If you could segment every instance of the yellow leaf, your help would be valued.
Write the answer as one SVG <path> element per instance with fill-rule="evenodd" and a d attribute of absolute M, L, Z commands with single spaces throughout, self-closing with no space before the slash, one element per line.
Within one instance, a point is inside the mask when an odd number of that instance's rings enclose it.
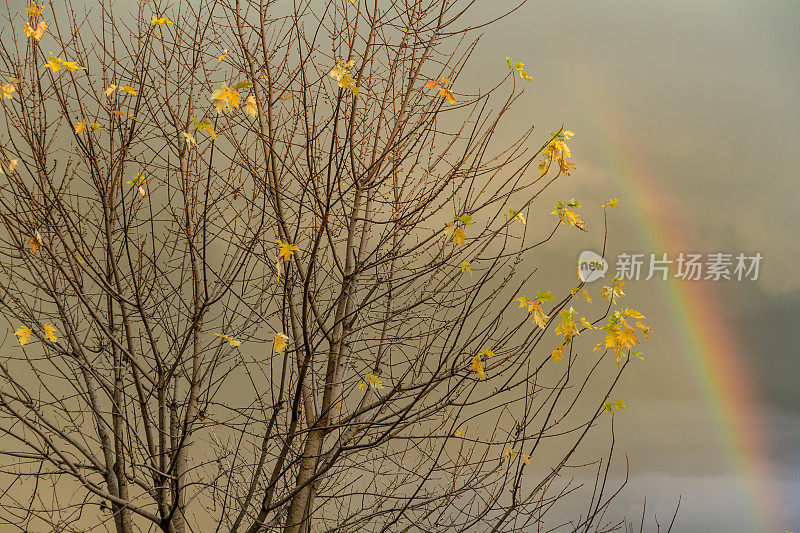
<path fill-rule="evenodd" d="M 552 359 L 557 362 L 558 361 L 563 357 L 562 351 L 563 347 L 563 345 L 561 345 L 555 349 L 551 354 Z"/>
<path fill-rule="evenodd" d="M 382 382 L 380 378 L 376 376 L 371 374 L 367 374 L 365 378 L 371 389 L 382 389 L 383 387 Z"/>
<path fill-rule="evenodd" d="M 15 171 L 16 166 L 18 165 L 19 161 L 18 159 L 10 159 L 8 162 L 8 169 L 9 173 L 14 173 Z"/>
<path fill-rule="evenodd" d="M 116 89 L 117 88 L 116 85 L 112 84 L 108 86 L 104 92 L 105 96 L 110 96 Z"/>
<path fill-rule="evenodd" d="M 37 26 L 35 30 L 28 23 L 24 24 L 23 28 L 27 37 L 34 37 L 38 41 L 40 41 L 46 31 L 47 31 L 48 27 L 47 23 L 43 21 L 40 21 Z"/>
<path fill-rule="evenodd" d="M 455 434 L 456 437 L 460 437 L 464 435 L 464 429 L 463 427 L 459 427 Z"/>
<path fill-rule="evenodd" d="M 56 328 L 50 324 L 45 323 L 43 327 L 45 334 L 45 338 L 53 342 L 57 342 Z"/>
<path fill-rule="evenodd" d="M 183 136 L 188 147 L 189 148 L 193 147 L 191 146 L 196 146 L 196 141 L 193 135 L 187 132 L 180 132 Z"/>
<path fill-rule="evenodd" d="M 527 454 L 521 454 L 521 457 L 523 461 L 526 465 L 530 464 L 531 457 Z"/>
<path fill-rule="evenodd" d="M 19 342 L 21 346 L 24 346 L 30 339 L 32 331 L 28 326 L 22 326 L 14 332 L 19 338 Z"/>
<path fill-rule="evenodd" d="M 599 328 L 591 324 L 585 317 L 581 317 L 580 322 L 585 328 L 591 330 L 595 330 L 599 329 Z"/>
<path fill-rule="evenodd" d="M 53 72 L 57 72 L 61 70 L 62 66 L 62 60 L 59 58 L 51 54 L 48 62 L 44 65 L 46 68 L 50 68 Z"/>
<path fill-rule="evenodd" d="M 158 26 L 166 24 L 173 24 L 173 22 L 165 18 L 159 18 L 154 15 L 151 20 L 151 23 Z"/>
<path fill-rule="evenodd" d="M 469 371 L 476 372 L 480 380 L 484 380 L 486 377 L 484 365 L 480 355 L 476 355 L 471 357 L 471 362 L 469 367 Z"/>
<path fill-rule="evenodd" d="M 278 255 L 279 259 L 282 258 L 288 263 L 291 259 L 294 252 L 298 252 L 301 250 L 296 245 L 288 243 L 283 243 L 280 239 L 276 239 L 279 246 L 280 246 L 280 250 Z"/>
<path fill-rule="evenodd" d="M 467 272 L 469 272 L 470 276 L 472 276 L 472 272 L 470 267 L 470 263 L 466 261 L 465 261 L 461 263 L 461 269 L 462 273 L 466 271 Z"/>
<path fill-rule="evenodd" d="M 120 86 L 122 87 L 118 87 L 119 90 L 127 93 L 135 97 L 137 93 L 135 89 L 131 86 Z"/>
<path fill-rule="evenodd" d="M 228 342 L 231 346 L 236 347 L 237 347 L 241 345 L 241 341 L 237 340 L 230 336 L 226 334 L 222 334 L 216 333 L 214 334 L 219 337 Z"/>
<path fill-rule="evenodd" d="M 27 14 L 30 18 L 34 18 L 42 14 L 43 10 L 43 7 L 39 6 L 34 2 L 31 2 L 25 9 Z"/>
<path fill-rule="evenodd" d="M 0 86 L 0 94 L 2 94 L 2 98 L 13 99 L 13 94 L 16 90 L 14 86 L 11 83 Z"/>
<path fill-rule="evenodd" d="M 592 299 L 587 290 L 583 289 L 581 290 L 582 294 L 587 303 L 591 303 L 592 301 Z"/>
<path fill-rule="evenodd" d="M 251 117 L 255 117 L 258 113 L 258 109 L 256 101 L 254 95 L 249 95 L 246 100 L 245 110 Z"/>
<path fill-rule="evenodd" d="M 228 53 L 228 49 L 224 49 L 222 54 L 218 56 L 218 62 L 222 62 L 223 60 L 227 58 Z"/>
<path fill-rule="evenodd" d="M 341 59 L 337 59 L 337 65 L 329 72 L 329 76 L 337 80 L 339 88 L 345 88 L 349 90 L 357 97 L 359 91 L 355 81 L 352 77 L 350 70 L 355 63 L 355 59 L 352 59 L 346 63 L 342 63 Z"/>
<path fill-rule="evenodd" d="M 274 351 L 278 353 L 282 353 L 285 349 L 287 345 L 289 340 L 288 336 L 282 333 L 274 334 L 273 343 L 273 347 Z"/>
<path fill-rule="evenodd" d="M 454 104 L 458 102 L 457 101 L 452 90 L 440 86 L 438 88 L 441 99 L 447 99 L 450 104 Z"/>
<path fill-rule="evenodd" d="M 81 134 L 88 123 L 86 121 L 82 121 L 77 123 L 76 122 L 75 130 L 75 134 Z"/>
<path fill-rule="evenodd" d="M 67 70 L 68 71 L 73 71 L 77 70 L 84 69 L 84 67 L 80 66 L 75 62 L 63 61 L 62 64 L 63 68 Z"/>
<path fill-rule="evenodd" d="M 360 390 L 362 390 L 368 385 L 363 381 L 359 383 L 358 388 Z"/>

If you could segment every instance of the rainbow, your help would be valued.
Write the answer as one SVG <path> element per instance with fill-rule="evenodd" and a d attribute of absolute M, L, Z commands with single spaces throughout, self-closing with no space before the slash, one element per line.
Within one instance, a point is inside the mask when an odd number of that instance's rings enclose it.
<path fill-rule="evenodd" d="M 670 310 L 676 335 L 682 342 L 682 353 L 690 365 L 697 385 L 713 418 L 720 441 L 730 463 L 745 479 L 743 509 L 749 509 L 751 525 L 742 531 L 782 532 L 784 528 L 777 526 L 785 519 L 777 488 L 763 437 L 764 431 L 758 426 L 759 410 L 754 391 L 746 375 L 745 355 L 742 351 L 735 332 L 726 321 L 710 282 L 673 280 L 657 283 Z M 622 110 L 611 108 L 613 99 L 602 97 L 603 86 L 586 67 L 576 65 L 570 101 L 581 107 L 581 117 L 587 119 L 590 130 L 577 132 L 602 146 L 604 157 L 603 164 L 621 189 L 620 199 L 628 214 L 633 216 L 644 254 L 668 252 L 670 256 L 681 251 L 692 252 L 680 228 L 660 214 L 652 202 L 666 196 L 657 187 L 656 173 L 648 170 L 651 166 L 631 148 L 629 129 L 625 127 Z"/>

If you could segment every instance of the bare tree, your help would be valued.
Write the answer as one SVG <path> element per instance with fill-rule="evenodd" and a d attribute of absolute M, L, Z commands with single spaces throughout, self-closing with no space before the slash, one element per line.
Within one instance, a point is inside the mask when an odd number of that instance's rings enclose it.
<path fill-rule="evenodd" d="M 536 254 L 557 232 L 584 229 L 574 201 L 544 207 L 541 194 L 571 169 L 566 129 L 534 138 L 532 126 L 510 144 L 493 141 L 529 78 L 511 59 L 507 76 L 474 93 L 460 78 L 487 22 L 466 17 L 472 3 L 452 0 L 210 1 L 167 3 L 158 0 L 138 3 L 132 12 L 112 12 L 112 3 L 7 6 L 1 44 L 3 125 L 0 134 L 0 312 L 11 328 L 0 355 L 0 441 L 3 451 L 2 528 L 23 531 L 229 531 L 532 531 L 548 525 L 574 494 L 583 494 L 562 527 L 577 531 L 617 529 L 622 523 L 603 519 L 615 492 L 607 487 L 612 446 L 578 462 L 578 449 L 598 422 L 611 429 L 612 392 L 640 335 L 650 331 L 634 311 L 617 309 L 622 283 L 605 288 L 593 316 L 577 314 L 584 283 L 555 300 L 536 276 Z M 596 473 L 587 487 L 574 474 L 582 467 Z"/>

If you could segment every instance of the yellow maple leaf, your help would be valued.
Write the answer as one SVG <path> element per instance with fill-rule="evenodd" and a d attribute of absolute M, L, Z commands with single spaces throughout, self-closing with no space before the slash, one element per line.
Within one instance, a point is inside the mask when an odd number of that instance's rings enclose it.
<path fill-rule="evenodd" d="M 45 334 L 45 338 L 53 342 L 57 342 L 56 329 L 52 324 L 46 323 L 43 327 Z"/>
<path fill-rule="evenodd" d="M 110 96 L 117 88 L 117 86 L 113 84 L 109 85 L 104 92 L 105 96 Z"/>
<path fill-rule="evenodd" d="M 9 99 L 13 99 L 13 94 L 16 90 L 12 84 L 8 83 L 0 86 L 0 94 L 2 94 L 2 98 Z"/>
<path fill-rule="evenodd" d="M 30 339 L 33 330 L 26 326 L 22 326 L 14 332 L 19 338 L 19 342 L 21 346 L 24 346 Z"/>
<path fill-rule="evenodd" d="M 470 263 L 466 261 L 465 261 L 461 263 L 461 269 L 462 273 L 465 272 L 469 272 L 470 276 L 472 276 L 472 272 L 470 267 Z"/>
<path fill-rule="evenodd" d="M 294 252 L 298 252 L 301 250 L 296 245 L 282 242 L 280 239 L 276 239 L 280 249 L 278 256 L 279 259 L 283 258 L 285 262 L 291 261 Z"/>
<path fill-rule="evenodd" d="M 27 23 L 24 24 L 23 28 L 27 37 L 34 37 L 37 41 L 41 41 L 41 39 L 48 28 L 47 22 L 40 21 L 34 30 L 31 25 Z"/>
<path fill-rule="evenodd" d="M 469 371 L 476 372 L 480 380 L 484 380 L 486 377 L 484 365 L 480 355 L 476 355 L 471 357 L 471 362 L 469 367 Z"/>
<path fill-rule="evenodd" d="M 75 62 L 66 61 L 62 61 L 61 66 L 68 71 L 73 71 L 82 69 L 86 69 L 84 67 L 80 66 Z"/>
<path fill-rule="evenodd" d="M 562 349 L 563 351 L 563 344 L 562 344 L 552 351 L 551 356 L 553 360 L 557 362 L 558 361 L 563 358 Z"/>
<path fill-rule="evenodd" d="M 357 97 L 359 93 L 359 89 L 356 85 L 356 81 L 352 77 L 351 70 L 355 63 L 355 59 L 352 59 L 346 63 L 337 58 L 337 65 L 329 71 L 329 76 L 337 80 L 338 86 L 349 90 Z"/>
<path fill-rule="evenodd" d="M 378 376 L 371 374 L 367 374 L 365 378 L 366 381 L 369 385 L 371 389 L 382 389 L 383 385 L 381 380 Z"/>
<path fill-rule="evenodd" d="M 61 70 L 62 66 L 62 60 L 59 58 L 51 54 L 48 62 L 44 65 L 46 68 L 50 68 L 53 72 L 57 72 Z"/>
<path fill-rule="evenodd" d="M 76 133 L 74 134 L 81 134 L 88 123 L 87 121 L 81 121 L 76 123 L 74 132 Z"/>
<path fill-rule="evenodd" d="M 274 351 L 278 353 L 282 353 L 288 345 L 289 337 L 283 333 L 279 333 L 274 335 L 273 342 L 273 347 Z"/>
<path fill-rule="evenodd" d="M 256 100 L 254 95 L 249 95 L 246 100 L 245 111 L 248 114 L 252 117 L 255 117 L 258 113 L 258 109 Z"/>
<path fill-rule="evenodd" d="M 27 5 L 25 9 L 27 14 L 30 18 L 34 18 L 42 14 L 43 10 L 43 6 L 37 6 L 36 2 L 32 2 Z"/>

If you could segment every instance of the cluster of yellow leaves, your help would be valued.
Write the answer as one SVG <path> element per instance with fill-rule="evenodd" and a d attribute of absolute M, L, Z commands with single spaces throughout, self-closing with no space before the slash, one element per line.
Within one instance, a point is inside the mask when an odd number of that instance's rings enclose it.
<path fill-rule="evenodd" d="M 241 344 L 241 341 L 237 340 L 230 336 L 226 334 L 222 334 L 216 333 L 215 335 L 219 337 L 228 342 L 230 346 L 237 347 Z"/>
<path fill-rule="evenodd" d="M 81 121 L 76 123 L 75 130 L 75 134 L 81 134 L 84 130 L 87 125 L 94 131 L 104 131 L 99 123 L 90 123 L 86 121 Z"/>
<path fill-rule="evenodd" d="M 544 312 L 541 305 L 543 302 L 552 300 L 553 298 L 551 291 L 545 291 L 543 290 L 538 292 L 537 297 L 532 300 L 524 295 L 516 299 L 515 301 L 519 302 L 519 308 L 527 307 L 528 314 L 531 314 L 532 321 L 538 325 L 541 329 L 545 329 L 548 318 L 549 318 Z"/>
<path fill-rule="evenodd" d="M 641 313 L 633 309 L 628 308 L 621 311 L 616 311 L 610 316 L 607 324 L 601 327 L 606 331 L 605 342 L 605 348 L 613 348 L 615 355 L 615 361 L 618 366 L 622 358 L 627 357 L 626 352 L 639 344 L 639 334 L 650 340 L 651 327 L 641 320 L 645 318 Z M 636 357 L 643 358 L 641 352 L 632 352 Z M 630 319 L 635 320 L 634 326 L 631 326 L 626 319 Z"/>
<path fill-rule="evenodd" d="M 125 85 L 127 86 L 119 86 L 112 84 L 104 91 L 105 96 L 109 96 L 114 93 L 115 90 L 129 94 L 132 96 L 136 96 L 137 93 L 135 88 L 131 86 Z"/>
<path fill-rule="evenodd" d="M 151 20 L 151 24 L 159 26 L 166 24 L 172 25 L 173 23 L 172 21 L 166 18 L 160 18 L 153 15 Z"/>
<path fill-rule="evenodd" d="M 613 402 L 606 402 L 603 404 L 604 412 L 613 414 L 614 412 L 618 412 L 625 408 L 626 406 L 623 400 L 620 399 Z"/>
<path fill-rule="evenodd" d="M 513 458 L 519 455 L 525 464 L 530 464 L 530 459 L 531 459 L 530 455 L 526 454 L 519 454 L 514 448 L 510 447 L 505 450 L 503 455 L 503 459 Z"/>
<path fill-rule="evenodd" d="M 49 61 L 43 65 L 47 68 L 50 68 L 54 72 L 59 72 L 62 68 L 68 71 L 76 71 L 74 70 L 84 69 L 84 67 L 80 66 L 75 62 L 65 61 L 57 57 L 50 53 Z"/>
<path fill-rule="evenodd" d="M 146 196 L 146 192 L 143 186 L 146 183 L 147 179 L 143 177 L 140 173 L 137 173 L 132 179 L 125 182 L 129 185 L 138 187 L 138 191 L 142 196 Z"/>
<path fill-rule="evenodd" d="M 480 380 L 484 380 L 486 378 L 485 367 L 485 361 L 494 356 L 494 352 L 490 349 L 482 349 L 478 354 L 471 357 L 471 361 L 468 370 L 471 372 L 475 372 Z"/>
<path fill-rule="evenodd" d="M 222 113 L 226 111 L 230 112 L 234 107 L 238 109 L 240 102 L 240 94 L 236 86 L 232 87 L 228 87 L 226 84 L 222 84 L 221 87 L 213 91 L 210 98 L 214 103 L 217 113 Z"/>
<path fill-rule="evenodd" d="M 563 356 L 563 351 L 564 347 L 572 342 L 575 337 L 583 330 L 579 331 L 575 319 L 577 316 L 581 325 L 587 330 L 595 330 L 600 329 L 591 323 L 584 317 L 578 317 L 575 309 L 571 306 L 569 309 L 560 311 L 561 321 L 555 329 L 556 335 L 564 335 L 564 340 L 552 351 L 551 356 L 554 361 L 559 361 Z M 586 299 L 591 301 L 591 299 L 586 291 L 583 291 Z"/>
<path fill-rule="evenodd" d="M 558 201 L 554 209 L 550 214 L 557 215 L 562 223 L 565 223 L 582 231 L 587 231 L 581 218 L 573 209 L 581 207 L 581 202 L 573 198 L 566 202 Z"/>
<path fill-rule="evenodd" d="M 339 58 L 337 58 L 335 67 L 329 72 L 329 76 L 337 80 L 339 87 L 349 90 L 357 97 L 359 93 L 359 90 L 351 74 L 351 70 L 355 64 L 355 59 L 352 59 L 345 63 Z"/>
<path fill-rule="evenodd" d="M 43 20 L 39 21 L 35 28 L 33 26 L 35 19 L 41 15 L 43 11 L 43 7 L 38 5 L 34 2 L 32 2 L 24 8 L 30 20 L 22 26 L 27 38 L 32 37 L 38 41 L 42 41 L 41 40 L 48 27 L 47 23 Z"/>
<path fill-rule="evenodd" d="M 608 201 L 601 204 L 601 207 L 610 207 L 614 208 L 618 207 L 619 202 L 618 198 L 613 198 Z"/>
<path fill-rule="evenodd" d="M 471 216 L 464 214 L 454 218 L 453 221 L 446 224 L 444 232 L 446 236 L 452 236 L 453 245 L 465 246 L 465 240 L 466 236 L 464 230 L 465 227 L 474 223 Z"/>
<path fill-rule="evenodd" d="M 527 223 L 525 218 L 520 211 L 516 210 L 512 208 L 509 208 L 509 213 L 512 219 L 512 220 L 516 220 L 520 222 L 523 226 Z"/>
<path fill-rule="evenodd" d="M 32 333 L 32 329 L 27 326 L 22 326 L 14 332 L 18 339 L 21 347 L 30 341 Z M 44 335 L 46 339 L 52 342 L 57 342 L 56 328 L 52 325 L 46 322 L 43 326 Z"/>
<path fill-rule="evenodd" d="M 513 63 L 511 58 L 507 56 L 506 61 L 509 69 L 517 71 L 522 79 L 528 82 L 533 82 L 533 77 L 523 70 L 524 65 L 525 64 L 521 62 Z"/>
<path fill-rule="evenodd" d="M 282 333 L 276 333 L 273 338 L 273 348 L 276 353 L 282 353 L 288 345 L 289 337 Z"/>
<path fill-rule="evenodd" d="M 614 303 L 617 299 L 625 295 L 622 289 L 626 281 L 618 279 L 613 280 L 612 287 L 604 286 L 601 291 L 601 294 L 603 301 L 610 297 L 610 302 Z"/>
<path fill-rule="evenodd" d="M 566 145 L 566 141 L 570 140 L 574 135 L 573 131 L 561 130 L 558 133 L 550 132 L 552 139 L 545 148 L 538 168 L 540 176 L 544 176 L 549 170 L 551 165 L 554 161 L 558 164 L 561 171 L 568 175 L 575 166 L 565 160 L 571 157 L 570 148 Z"/>
<path fill-rule="evenodd" d="M 447 87 L 451 86 L 453 82 L 446 78 L 441 78 L 441 80 L 431 80 L 426 83 L 426 88 L 438 88 L 440 99 L 446 99 L 451 104 L 457 103 L 457 101 L 452 90 Z"/>

